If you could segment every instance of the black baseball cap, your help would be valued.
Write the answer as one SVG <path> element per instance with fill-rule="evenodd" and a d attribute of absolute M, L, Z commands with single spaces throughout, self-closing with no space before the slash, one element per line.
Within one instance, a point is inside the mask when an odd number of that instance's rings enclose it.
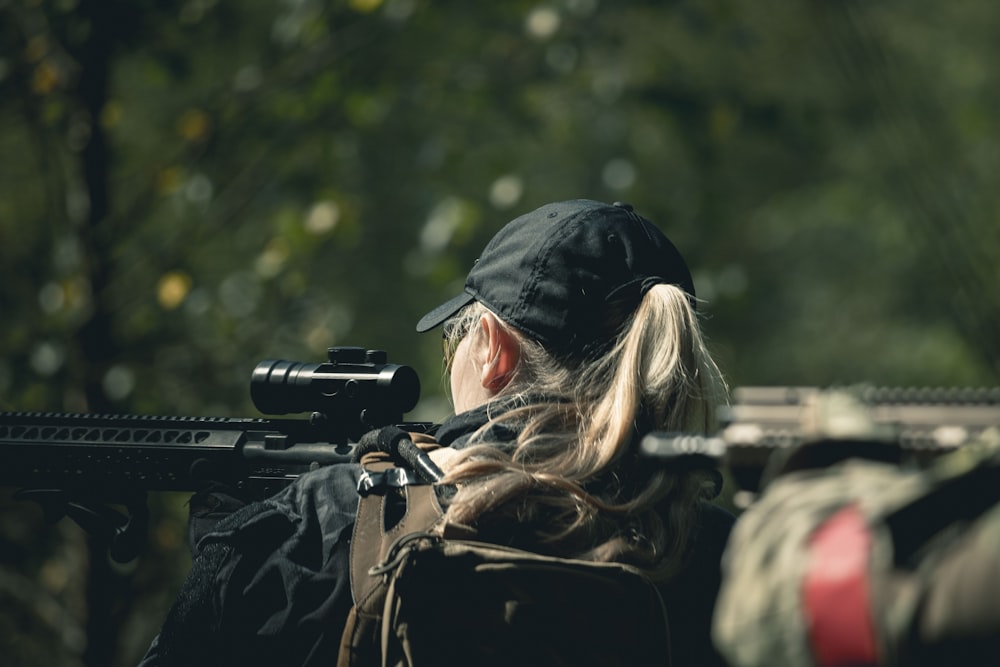
<path fill-rule="evenodd" d="M 610 341 L 652 285 L 663 283 L 677 285 L 687 293 L 694 307 L 695 291 L 691 274 L 679 251 L 657 227 L 623 203 L 608 204 L 580 199 L 547 204 L 508 223 L 492 238 L 469 273 L 463 293 L 433 309 L 420 320 L 415 328 L 419 333 L 433 329 L 474 301 L 479 301 L 505 321 L 559 354 L 577 356 L 601 350 Z"/>

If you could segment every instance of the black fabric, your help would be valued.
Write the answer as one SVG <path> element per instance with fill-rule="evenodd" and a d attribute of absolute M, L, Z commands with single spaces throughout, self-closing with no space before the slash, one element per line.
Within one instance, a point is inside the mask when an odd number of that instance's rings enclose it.
<path fill-rule="evenodd" d="M 236 490 L 224 485 L 214 485 L 206 489 L 193 494 L 188 503 L 189 518 L 188 525 L 188 541 L 191 551 L 192 557 L 197 557 L 200 551 L 200 544 L 203 537 L 213 532 L 218 524 L 252 502 L 241 496 Z"/>
<path fill-rule="evenodd" d="M 200 540 L 198 557 L 156 640 L 141 663 L 142 667 L 174 665 L 185 667 L 236 665 L 245 666 L 314 666 L 335 664 L 341 632 L 352 602 L 349 577 L 349 546 L 357 505 L 356 485 L 362 469 L 353 463 L 325 467 L 304 475 L 274 498 L 247 506 L 221 522 Z"/>
<path fill-rule="evenodd" d="M 675 284 L 686 292 L 695 306 L 693 279 L 683 257 L 669 239 L 653 223 L 635 213 L 630 205 L 579 199 L 548 204 L 508 222 L 490 241 L 468 275 L 463 293 L 431 311 L 416 324 L 418 333 L 435 328 L 475 299 L 509 323 L 558 354 L 573 357 L 586 356 L 609 341 L 653 284 Z"/>
<path fill-rule="evenodd" d="M 473 444 L 471 437 L 493 418 L 524 402 L 519 398 L 514 404 L 503 400 L 495 401 L 454 416 L 438 426 L 432 435 L 439 444 L 456 449 L 461 449 Z M 487 431 L 477 438 L 477 442 L 504 443 L 513 442 L 518 434 L 518 429 L 511 424 L 493 422 Z"/>
<path fill-rule="evenodd" d="M 660 588 L 670 619 L 673 665 L 678 666 L 684 665 L 714 667 L 725 667 L 726 663 L 711 642 L 711 624 L 715 601 L 721 584 L 721 558 L 735 519 L 731 513 L 711 503 L 703 503 L 691 552 L 685 568 L 673 579 Z"/>
<path fill-rule="evenodd" d="M 141 667 L 297 666 L 310 667 L 335 664 L 342 630 L 352 603 L 349 576 L 349 547 L 358 501 L 356 489 L 361 470 L 355 463 L 324 467 L 304 475 L 273 498 L 246 506 L 211 526 L 198 537 L 196 557 L 190 573 L 159 634 L 141 663 Z M 721 554 L 734 518 L 719 508 L 705 504 L 688 567 L 661 591 L 670 617 L 674 666 L 724 666 L 708 640 L 712 609 L 719 586 Z M 498 408 L 495 404 L 453 417 L 436 430 L 439 443 L 461 448 Z"/>

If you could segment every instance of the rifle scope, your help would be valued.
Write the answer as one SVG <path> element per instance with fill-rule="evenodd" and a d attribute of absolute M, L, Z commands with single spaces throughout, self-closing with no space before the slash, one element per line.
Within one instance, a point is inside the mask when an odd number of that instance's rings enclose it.
<path fill-rule="evenodd" d="M 386 363 L 386 352 L 379 350 L 369 350 L 359 347 L 333 347 L 328 349 L 328 363 L 313 364 L 283 360 L 266 360 L 259 363 L 252 373 L 250 394 L 254 404 L 263 414 L 282 414 L 306 412 L 318 412 L 330 419 L 360 419 L 371 424 L 385 424 L 401 420 L 402 414 L 412 409 L 419 399 L 420 385 L 417 373 L 411 367 Z"/>

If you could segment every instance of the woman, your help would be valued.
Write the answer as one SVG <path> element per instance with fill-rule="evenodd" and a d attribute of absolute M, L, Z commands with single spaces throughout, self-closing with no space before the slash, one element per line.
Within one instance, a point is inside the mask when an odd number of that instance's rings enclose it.
<path fill-rule="evenodd" d="M 480 538 L 555 555 L 635 564 L 660 583 L 670 618 L 674 665 L 706 665 L 718 660 L 708 638 L 720 560 L 732 517 L 707 503 L 714 493 L 714 478 L 706 472 L 671 468 L 638 457 L 638 441 L 652 429 L 704 433 L 713 427 L 713 408 L 724 400 L 725 385 L 700 336 L 692 278 L 680 253 L 660 231 L 626 205 L 576 200 L 549 204 L 512 221 L 492 239 L 469 274 L 463 293 L 427 314 L 416 326 L 421 333 L 444 325 L 445 356 L 456 414 L 437 429 L 434 457 L 447 474 L 441 487 L 456 490 L 445 498 L 447 520 L 476 528 Z M 335 660 L 339 635 L 351 603 L 346 563 L 357 500 L 355 490 L 359 473 L 355 466 L 333 466 L 305 475 L 277 497 L 241 510 L 203 537 L 187 584 L 143 664 L 268 664 L 328 664 Z"/>

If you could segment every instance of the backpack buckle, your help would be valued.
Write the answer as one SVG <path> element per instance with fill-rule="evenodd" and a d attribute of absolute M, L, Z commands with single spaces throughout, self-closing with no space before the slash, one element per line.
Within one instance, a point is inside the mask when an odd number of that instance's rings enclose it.
<path fill-rule="evenodd" d="M 390 468 L 384 471 L 376 472 L 364 470 L 358 482 L 357 492 L 364 497 L 376 491 L 387 488 L 402 488 L 409 485 L 427 484 L 413 471 L 406 468 Z"/>

